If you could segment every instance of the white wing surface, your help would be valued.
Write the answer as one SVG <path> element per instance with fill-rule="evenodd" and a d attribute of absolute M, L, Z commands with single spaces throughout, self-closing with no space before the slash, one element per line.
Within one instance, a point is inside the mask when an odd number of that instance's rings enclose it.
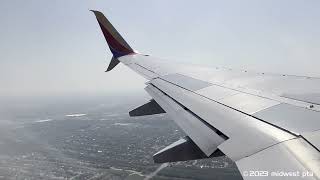
<path fill-rule="evenodd" d="M 145 89 L 153 99 L 149 102 L 130 112 L 130 116 L 137 116 L 168 113 L 188 136 L 172 144 L 154 155 L 154 161 L 160 163 L 212 157 L 226 155 L 236 163 L 244 179 L 320 179 L 320 79 L 312 77 L 272 74 L 233 70 L 222 68 L 211 68 L 177 64 L 147 55 L 136 53 L 121 36 L 101 12 L 93 11 L 97 19 L 106 40 L 113 55 L 108 71 L 113 69 L 120 62 L 124 64 L 147 79 Z"/>

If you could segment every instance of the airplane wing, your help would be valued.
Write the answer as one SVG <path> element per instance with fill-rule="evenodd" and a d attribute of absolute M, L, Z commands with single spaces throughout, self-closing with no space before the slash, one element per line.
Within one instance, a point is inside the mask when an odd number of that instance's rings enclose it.
<path fill-rule="evenodd" d="M 131 111 L 129 116 L 139 116 L 166 113 L 175 121 L 188 136 L 168 146 L 154 155 L 154 161 L 158 163 L 180 161 L 205 158 L 226 155 L 234 161 L 245 179 L 320 179 L 320 78 L 251 72 L 220 68 L 201 67 L 193 65 L 175 64 L 169 61 L 138 53 L 133 50 L 101 12 L 93 11 L 113 56 L 107 71 L 111 70 L 120 62 L 127 66 L 148 80 L 145 89 L 152 98 L 149 102 Z"/>

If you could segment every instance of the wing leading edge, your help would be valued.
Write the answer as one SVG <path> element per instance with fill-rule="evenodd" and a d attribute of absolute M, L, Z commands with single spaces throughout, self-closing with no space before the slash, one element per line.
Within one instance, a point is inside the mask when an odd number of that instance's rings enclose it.
<path fill-rule="evenodd" d="M 133 50 L 101 12 L 93 11 L 113 56 L 107 71 L 112 70 L 120 61 L 124 64 L 148 80 L 145 89 L 153 99 L 148 103 L 130 112 L 131 116 L 149 115 L 167 112 L 188 136 L 170 145 L 154 155 L 154 162 L 168 162 L 211 157 L 225 155 L 234 160 L 245 179 L 284 179 L 281 173 L 300 172 L 300 176 L 287 176 L 284 178 L 308 179 L 320 179 L 320 107 L 317 98 L 311 98 L 320 95 L 320 79 L 316 78 L 258 73 L 235 71 L 218 68 L 212 69 L 201 67 L 167 63 L 163 60 L 137 53 Z M 257 173 L 268 172 L 267 176 L 250 176 L 250 172 Z M 301 90 L 300 86 L 308 86 L 308 90 Z M 301 176 L 306 172 L 310 172 L 309 176 Z M 300 98 L 294 98 L 301 92 Z"/>

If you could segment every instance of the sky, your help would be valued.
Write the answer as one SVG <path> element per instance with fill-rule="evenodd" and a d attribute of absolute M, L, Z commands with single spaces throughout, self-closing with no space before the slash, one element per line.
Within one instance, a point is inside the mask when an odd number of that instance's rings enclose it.
<path fill-rule="evenodd" d="M 55 0 L 51 1 L 35 0 L 0 0 L 0 96 L 8 97 L 15 96 L 55 96 L 73 94 L 82 94 L 86 95 L 95 94 L 138 93 L 143 91 L 145 80 L 123 65 L 119 65 L 112 72 L 104 73 L 112 56 L 109 50 L 94 16 L 88 9 L 101 10 L 127 41 L 131 47 L 140 52 L 174 61 L 187 62 L 209 66 L 221 66 L 239 69 L 320 77 L 320 1 L 316 0 L 303 1 L 299 0 L 205 0 L 201 1 L 181 0 L 135 0 L 131 1 L 119 0 Z"/>

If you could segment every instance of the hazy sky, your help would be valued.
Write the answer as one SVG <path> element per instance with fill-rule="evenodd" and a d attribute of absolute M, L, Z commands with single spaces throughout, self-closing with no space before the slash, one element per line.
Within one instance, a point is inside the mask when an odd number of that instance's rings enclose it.
<path fill-rule="evenodd" d="M 320 0 L 229 0 L 225 1 L 217 0 L 200 1 L 182 0 L 91 0 L 53 0 L 49 1 L 37 0 L 0 0 L 0 96 L 50 95 L 69 94 L 94 94 L 143 91 L 144 80 L 133 72 L 122 65 L 117 66 L 111 73 L 105 73 L 111 56 L 94 16 L 88 9 L 102 10 L 109 19 L 132 47 L 140 52 L 147 53 L 158 57 L 202 64 L 222 66 L 268 72 L 277 72 L 301 75 L 320 76 Z"/>

